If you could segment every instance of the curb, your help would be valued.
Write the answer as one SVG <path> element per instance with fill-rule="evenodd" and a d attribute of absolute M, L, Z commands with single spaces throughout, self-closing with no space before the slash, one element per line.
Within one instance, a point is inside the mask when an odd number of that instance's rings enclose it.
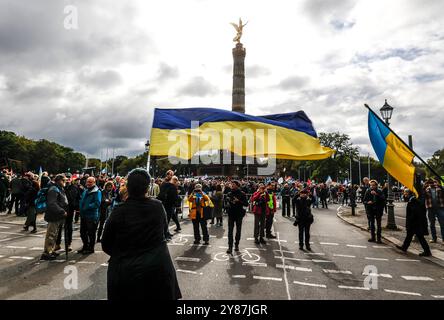
<path fill-rule="evenodd" d="M 432 257 L 422 257 L 422 258 L 439 265 L 443 267 L 444 267 L 444 253 L 441 252 L 437 250 L 432 250 Z M 368 233 L 367 227 L 363 227 L 363 226 L 348 220 L 340 214 L 340 210 L 342 207 L 341 205 L 337 210 L 337 217 L 341 219 L 341 220 L 362 230 Z M 382 235 L 382 238 L 387 241 L 394 245 L 402 245 L 402 241 L 390 236 L 386 236 Z M 417 255 L 421 252 L 415 249 L 408 249 L 407 252 L 413 255 Z M 441 257 L 437 256 L 435 255 L 440 255 Z"/>

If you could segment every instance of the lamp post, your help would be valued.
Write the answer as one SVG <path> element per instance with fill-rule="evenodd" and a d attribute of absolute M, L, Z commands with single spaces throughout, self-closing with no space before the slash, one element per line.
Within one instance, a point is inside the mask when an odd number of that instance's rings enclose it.
<path fill-rule="evenodd" d="M 387 224 L 386 228 L 389 229 L 393 230 L 397 230 L 397 226 L 395 220 L 394 208 L 393 201 L 393 196 L 391 182 L 391 178 L 389 173 L 387 173 L 388 193 L 388 197 L 387 201 L 388 201 L 387 207 L 388 211 L 388 217 Z M 388 127 L 390 124 L 389 120 L 391 119 L 393 111 L 394 108 L 390 106 L 387 102 L 387 99 L 385 99 L 385 102 L 381 109 L 380 108 L 381 115 Z"/>
<path fill-rule="evenodd" d="M 150 169 L 150 142 L 148 139 L 145 144 L 145 149 L 147 153 L 147 165 L 146 165 L 148 173 L 149 173 Z"/>

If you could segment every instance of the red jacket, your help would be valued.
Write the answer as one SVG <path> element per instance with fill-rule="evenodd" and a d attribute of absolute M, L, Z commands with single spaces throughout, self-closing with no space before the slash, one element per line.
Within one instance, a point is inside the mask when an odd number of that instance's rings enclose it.
<path fill-rule="evenodd" d="M 270 198 L 270 194 L 266 193 L 266 195 L 265 196 L 258 191 L 257 191 L 252 195 L 251 200 L 253 203 L 253 208 L 252 210 L 255 215 L 260 215 L 262 212 L 262 206 L 256 202 L 259 202 L 262 197 L 262 201 L 266 201 L 265 202 L 266 215 L 270 215 L 270 213 L 272 213 L 276 212 L 276 197 L 274 193 L 272 194 L 273 208 L 270 208 L 269 204 Z"/>

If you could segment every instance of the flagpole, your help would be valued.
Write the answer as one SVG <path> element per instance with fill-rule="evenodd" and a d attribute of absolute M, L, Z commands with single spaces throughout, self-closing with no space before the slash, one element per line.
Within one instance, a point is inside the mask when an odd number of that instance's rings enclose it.
<path fill-rule="evenodd" d="M 368 178 L 371 179 L 370 168 L 371 167 L 370 164 L 370 157 L 368 152 Z"/>
<path fill-rule="evenodd" d="M 386 128 L 390 130 L 390 132 L 394 134 L 396 138 L 398 138 L 404 145 L 407 148 L 427 167 L 440 181 L 444 182 L 444 180 L 434 169 L 417 154 L 413 149 L 409 147 L 409 145 L 404 142 L 389 126 L 387 126 L 383 120 L 366 104 L 363 105 L 371 112 L 383 123 Z"/>

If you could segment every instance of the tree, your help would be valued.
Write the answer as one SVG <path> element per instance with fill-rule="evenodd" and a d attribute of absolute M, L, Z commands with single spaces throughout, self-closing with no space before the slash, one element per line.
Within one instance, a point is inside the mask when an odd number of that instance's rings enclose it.
<path fill-rule="evenodd" d="M 432 157 L 427 162 L 440 176 L 444 176 L 444 147 L 443 149 L 435 151 L 435 152 Z M 427 176 L 431 177 L 435 175 L 428 169 L 426 169 Z"/>

